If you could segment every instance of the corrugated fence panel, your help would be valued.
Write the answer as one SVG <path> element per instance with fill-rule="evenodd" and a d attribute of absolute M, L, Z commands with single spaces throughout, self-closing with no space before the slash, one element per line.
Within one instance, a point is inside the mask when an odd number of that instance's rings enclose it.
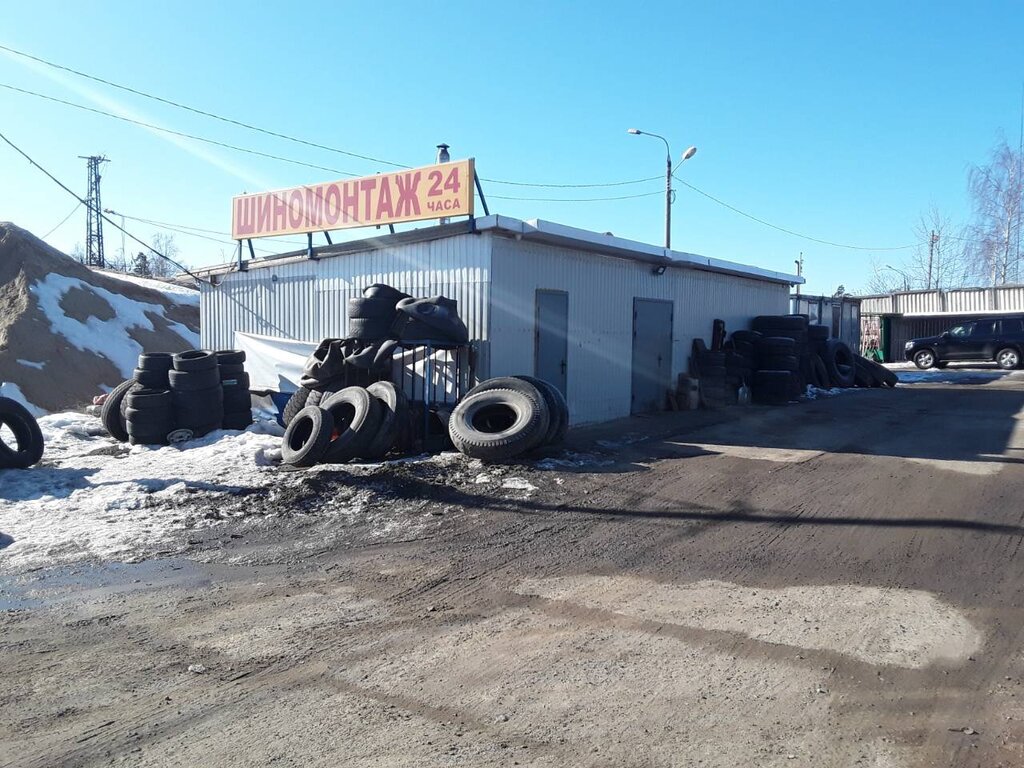
<path fill-rule="evenodd" d="M 948 291 L 945 295 L 945 304 L 944 311 L 949 312 L 974 312 L 995 309 L 990 304 L 990 295 L 988 289 L 966 289 Z"/>
<path fill-rule="evenodd" d="M 229 348 L 237 331 L 315 342 L 323 338 L 347 336 L 347 299 L 362 295 L 363 288 L 374 283 L 386 283 L 414 296 L 444 295 L 458 301 L 460 313 L 474 341 L 488 338 L 487 285 L 490 275 L 490 235 L 466 235 L 299 262 L 263 267 L 221 276 L 217 287 L 203 286 L 201 297 L 202 343 L 206 348 Z"/>
<path fill-rule="evenodd" d="M 1024 287 L 1018 286 L 1009 286 L 994 289 L 996 309 L 1011 312 L 1024 312 Z"/>
<path fill-rule="evenodd" d="M 673 301 L 674 310 L 672 378 L 687 368 L 693 338 L 710 339 L 713 319 L 723 319 L 730 330 L 747 327 L 751 318 L 759 314 L 783 314 L 788 311 L 789 291 L 788 285 L 689 269 L 670 269 L 661 276 L 653 274 L 650 265 L 576 250 L 495 237 L 492 253 L 491 316 L 491 376 L 535 373 L 535 298 L 537 289 L 566 291 L 569 305 L 568 396 L 573 424 L 604 421 L 628 415 L 631 410 L 633 299 L 643 298 Z"/>

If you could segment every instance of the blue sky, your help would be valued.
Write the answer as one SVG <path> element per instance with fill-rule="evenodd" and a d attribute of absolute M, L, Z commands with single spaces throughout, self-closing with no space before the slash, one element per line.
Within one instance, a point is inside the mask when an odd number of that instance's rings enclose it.
<path fill-rule="evenodd" d="M 347 3 L 51 2 L 7 3 L 0 43 L 128 86 L 301 138 L 404 164 L 428 164 L 439 141 L 450 143 L 454 158 L 474 156 L 482 178 L 554 184 L 600 183 L 656 176 L 663 172 L 664 148 L 657 140 L 625 134 L 631 126 L 666 135 L 676 157 L 690 144 L 700 149 L 680 170 L 683 180 L 767 222 L 833 242 L 884 249 L 914 243 L 913 223 L 933 203 L 957 221 L 969 217 L 966 174 L 1004 134 L 1015 145 L 1020 121 L 1024 4 L 1017 2 L 777 2 L 567 3 L 547 2 Z M 107 154 L 102 203 L 130 216 L 228 232 L 232 195 L 342 178 L 335 174 L 178 139 L 0 88 L 0 131 L 75 190 L 85 192 L 86 169 L 79 155 Z M 856 250 L 826 246 L 769 229 L 681 186 L 673 210 L 674 248 L 790 272 L 802 250 L 810 292 L 865 286 L 872 261 L 897 265 L 910 251 Z M 390 170 L 387 166 L 277 140 L 98 85 L 0 51 L 0 82 L 126 115 L 177 130 L 358 175 Z M 658 244 L 663 239 L 663 197 L 585 203 L 503 200 L 497 196 L 587 198 L 658 192 L 662 181 L 628 186 L 571 190 L 484 184 L 493 212 L 556 221 Z M 75 202 L 8 148 L 0 144 L 0 216 L 43 235 L 70 212 Z M 233 246 L 176 234 L 183 259 L 196 265 L 222 262 Z M 48 239 L 64 251 L 85 239 L 81 209 Z M 129 221 L 130 229 L 148 239 L 157 227 Z M 108 253 L 120 248 L 120 234 L 106 229 Z"/>

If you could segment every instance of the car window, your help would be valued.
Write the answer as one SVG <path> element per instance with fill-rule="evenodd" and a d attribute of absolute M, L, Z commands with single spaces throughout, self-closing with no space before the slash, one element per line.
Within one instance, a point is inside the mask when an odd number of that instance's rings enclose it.
<path fill-rule="evenodd" d="M 1001 320 L 1001 333 L 1006 334 L 1019 334 L 1024 332 L 1024 327 L 1022 327 L 1022 320 L 1019 318 L 1009 318 Z"/>
<path fill-rule="evenodd" d="M 957 326 L 949 330 L 950 335 L 955 338 L 964 338 L 971 334 L 970 333 L 973 323 L 969 323 L 963 325 Z"/>
<path fill-rule="evenodd" d="M 990 336 L 994 334 L 995 320 L 983 320 L 973 324 L 971 335 L 977 337 L 986 336 Z"/>

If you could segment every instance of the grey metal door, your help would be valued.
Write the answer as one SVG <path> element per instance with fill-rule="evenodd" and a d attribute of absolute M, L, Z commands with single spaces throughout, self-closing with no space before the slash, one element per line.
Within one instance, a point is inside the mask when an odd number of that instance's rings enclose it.
<path fill-rule="evenodd" d="M 567 349 L 568 327 L 568 294 L 560 291 L 536 290 L 535 376 L 554 385 L 565 395 L 567 391 Z"/>
<path fill-rule="evenodd" d="M 666 392 L 671 386 L 673 318 L 673 302 L 634 298 L 633 319 L 632 378 L 632 413 L 639 413 L 664 409 Z"/>

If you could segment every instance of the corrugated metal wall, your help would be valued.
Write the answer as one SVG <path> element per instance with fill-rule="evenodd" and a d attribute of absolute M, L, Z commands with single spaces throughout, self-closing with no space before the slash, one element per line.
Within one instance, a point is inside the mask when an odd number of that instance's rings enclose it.
<path fill-rule="evenodd" d="M 945 291 L 923 291 L 899 292 L 885 296 L 862 298 L 861 308 L 862 314 L 889 314 L 920 315 L 944 313 L 948 314 L 997 311 L 1014 312 L 1024 312 L 1024 286 L 1002 286 L 994 288 L 968 288 Z"/>
<path fill-rule="evenodd" d="M 789 285 L 689 269 L 670 269 L 658 277 L 648 265 L 576 250 L 495 237 L 492 253 L 491 375 L 534 374 L 535 326 L 535 295 L 537 288 L 568 292 L 569 310 L 568 396 L 573 424 L 604 421 L 629 415 L 631 402 L 632 316 L 634 297 L 674 301 L 672 376 L 686 370 L 694 337 L 710 340 L 713 319 L 724 319 L 728 330 L 747 327 L 750 319 L 757 314 L 783 314 L 788 311 Z"/>
<path fill-rule="evenodd" d="M 464 235 L 306 261 L 270 266 L 221 276 L 219 286 L 201 285 L 201 344 L 208 349 L 232 348 L 235 331 L 313 342 L 329 337 L 347 336 L 347 301 L 372 283 L 386 283 L 414 296 L 443 295 L 456 300 L 472 339 L 487 340 L 489 318 L 490 244 L 492 234 Z"/>

